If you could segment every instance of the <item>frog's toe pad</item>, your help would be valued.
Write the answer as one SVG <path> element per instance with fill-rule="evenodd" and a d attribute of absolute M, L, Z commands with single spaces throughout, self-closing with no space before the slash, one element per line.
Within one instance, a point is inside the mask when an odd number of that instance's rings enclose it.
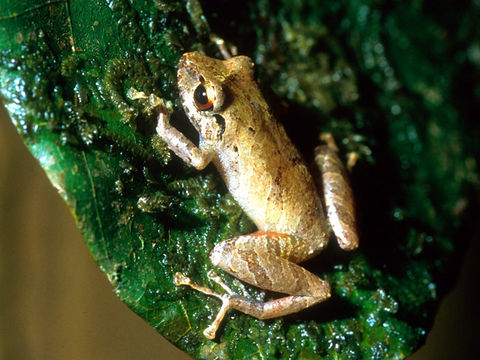
<path fill-rule="evenodd" d="M 177 272 L 174 277 L 174 283 L 176 286 L 189 285 L 193 282 L 187 277 L 181 273 L 179 272 Z"/>

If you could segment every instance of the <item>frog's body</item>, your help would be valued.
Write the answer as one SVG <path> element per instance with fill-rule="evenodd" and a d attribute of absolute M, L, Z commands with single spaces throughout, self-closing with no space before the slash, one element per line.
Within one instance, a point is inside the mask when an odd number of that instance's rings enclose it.
<path fill-rule="evenodd" d="M 177 274 L 176 281 L 177 285 L 189 285 L 198 290 L 222 299 L 223 305 L 215 321 L 205 332 L 207 337 L 214 338 L 216 330 L 227 309 L 234 308 L 259 318 L 277 317 L 298 311 L 330 297 L 329 284 L 296 264 L 315 256 L 325 247 L 333 229 L 342 248 L 351 250 L 358 245 L 358 238 L 356 234 L 352 195 L 341 164 L 332 145 L 317 147 L 316 161 L 322 173 L 324 196 L 322 202 L 313 179 L 299 152 L 291 142 L 282 126 L 274 118 L 254 80 L 253 64 L 249 58 L 241 56 L 222 61 L 207 57 L 197 52 L 183 54 L 178 67 L 178 85 L 185 110 L 190 120 L 201 136 L 198 148 L 177 130 L 169 125 L 165 113 L 160 114 L 157 132 L 178 156 L 198 169 L 202 169 L 211 161 L 215 164 L 232 195 L 260 230 L 255 233 L 241 236 L 221 242 L 211 252 L 212 263 L 240 279 L 264 289 L 290 294 L 286 297 L 264 303 L 232 294 L 222 295 L 195 284 L 181 274 Z M 325 216 L 324 203 L 330 220 Z"/>

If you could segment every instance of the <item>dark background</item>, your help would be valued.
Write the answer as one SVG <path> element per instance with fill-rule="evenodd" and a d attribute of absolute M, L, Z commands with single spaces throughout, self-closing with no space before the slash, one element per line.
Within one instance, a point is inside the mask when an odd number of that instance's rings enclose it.
<path fill-rule="evenodd" d="M 163 359 L 191 359 L 171 345 L 116 298 L 108 281 L 94 263 L 66 205 L 49 182 L 46 175 L 21 141 L 2 106 L 0 106 L 0 360 L 33 359 L 70 359 Z M 442 302 L 426 344 L 410 360 L 436 359 L 469 359 L 478 358 L 477 324 L 480 319 L 478 295 L 480 287 L 479 275 L 480 233 L 472 235 L 457 285 Z"/>

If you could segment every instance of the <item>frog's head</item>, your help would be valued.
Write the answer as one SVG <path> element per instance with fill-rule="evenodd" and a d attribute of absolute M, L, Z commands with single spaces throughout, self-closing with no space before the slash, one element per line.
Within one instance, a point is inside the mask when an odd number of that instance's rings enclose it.
<path fill-rule="evenodd" d="M 186 113 L 191 122 L 201 136 L 204 141 L 217 143 L 222 140 L 227 125 L 226 122 L 225 112 L 231 104 L 235 92 L 234 85 L 238 78 L 236 74 L 240 68 L 236 62 L 243 61 L 248 64 L 249 68 L 253 68 L 253 64 L 249 58 L 245 57 L 237 57 L 224 61 L 208 57 L 198 52 L 191 52 L 183 55 L 179 61 L 177 74 L 178 86 L 183 106 Z M 235 62 L 236 66 L 231 66 Z"/>
<path fill-rule="evenodd" d="M 185 110 L 189 113 L 217 113 L 222 110 L 225 100 L 225 94 L 223 88 L 223 82 L 225 77 L 222 68 L 225 68 L 221 60 L 214 59 L 197 52 L 183 54 L 179 62 L 177 76 L 179 90 Z"/>

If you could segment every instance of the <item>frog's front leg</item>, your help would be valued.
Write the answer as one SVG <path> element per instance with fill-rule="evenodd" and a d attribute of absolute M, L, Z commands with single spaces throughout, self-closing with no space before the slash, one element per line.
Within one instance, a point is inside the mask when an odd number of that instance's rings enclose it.
<path fill-rule="evenodd" d="M 357 232 L 355 206 L 353 192 L 348 179 L 348 175 L 344 165 L 338 156 L 338 149 L 331 134 L 325 133 L 321 135 L 321 140 L 325 142 L 325 145 L 318 146 L 315 150 L 315 161 L 320 171 L 324 202 L 326 206 L 328 219 L 335 234 L 341 248 L 345 250 L 352 250 L 358 247 L 359 241 Z"/>
<path fill-rule="evenodd" d="M 258 231 L 254 233 L 226 240 L 216 245 L 210 254 L 210 258 L 213 264 L 241 280 L 261 288 L 291 295 L 267 302 L 259 301 L 234 294 L 218 294 L 207 288 L 197 285 L 183 275 L 177 273 L 175 279 L 176 285 L 187 285 L 205 294 L 217 297 L 222 300 L 222 306 L 215 320 L 204 332 L 206 337 L 213 339 L 216 331 L 227 310 L 232 308 L 259 319 L 266 319 L 284 316 L 297 312 L 329 298 L 330 294 L 330 287 L 328 283 L 295 263 L 305 260 L 315 249 L 311 248 L 309 242 L 290 236 L 272 232 Z"/>
<path fill-rule="evenodd" d="M 207 151 L 196 146 L 184 135 L 169 123 L 169 113 L 164 109 L 162 109 L 159 114 L 156 130 L 158 135 L 167 143 L 169 149 L 171 150 L 184 161 L 199 170 L 204 169 L 210 162 L 213 156 L 213 151 Z"/>

